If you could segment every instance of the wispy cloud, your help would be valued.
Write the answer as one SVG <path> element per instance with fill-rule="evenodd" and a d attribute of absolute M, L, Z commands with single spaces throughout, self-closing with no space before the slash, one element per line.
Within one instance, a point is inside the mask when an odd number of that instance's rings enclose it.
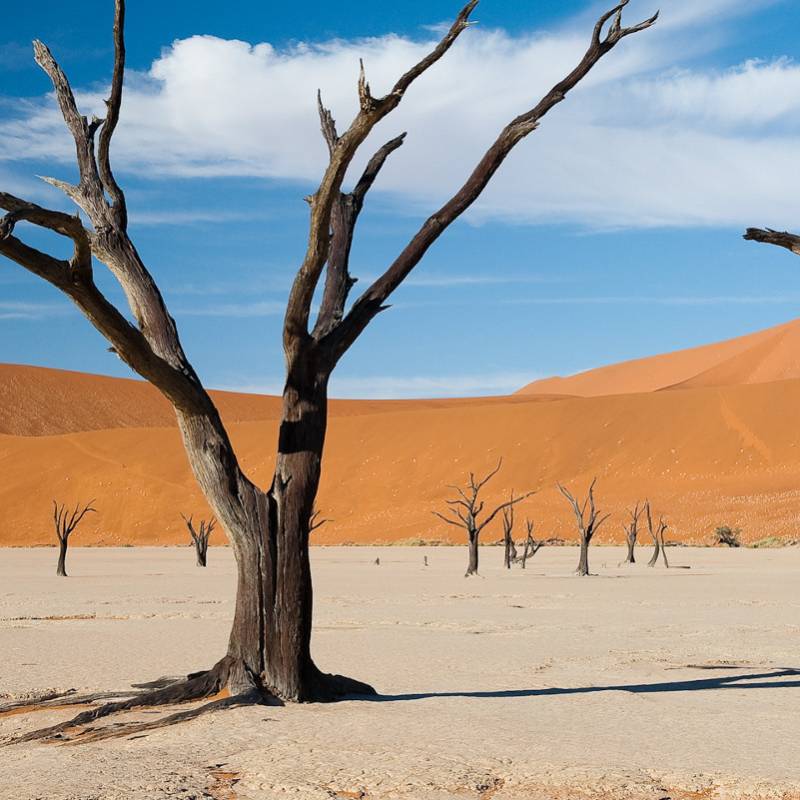
<path fill-rule="evenodd" d="M 63 303 L 53 304 L 16 301 L 0 301 L 0 320 L 38 320 L 67 314 L 70 310 L 69 304 Z"/>
<path fill-rule="evenodd" d="M 786 164 L 800 163 L 800 66 L 786 59 L 766 63 L 752 60 L 728 70 L 674 71 L 675 61 L 719 45 L 720 22 L 771 5 L 770 0 L 705 0 L 671 0 L 656 28 L 627 40 L 595 69 L 567 103 L 558 106 L 534 135 L 516 150 L 469 217 L 473 220 L 500 219 L 522 223 L 565 221 L 598 228 L 624 227 L 769 224 L 784 227 L 800 218 L 800 199 L 786 173 Z M 147 175 L 223 176 L 232 175 L 311 181 L 318 179 L 326 162 L 313 100 L 318 86 L 339 120 L 349 119 L 356 108 L 355 78 L 359 57 L 364 57 L 375 94 L 385 90 L 397 76 L 431 47 L 431 43 L 391 35 L 363 40 L 339 40 L 287 48 L 200 36 L 174 42 L 145 74 L 130 74 L 115 154 L 119 168 Z M 360 164 L 381 141 L 401 130 L 410 130 L 406 145 L 389 161 L 379 184 L 402 208 L 430 209 L 447 197 L 461 182 L 504 123 L 531 104 L 572 66 L 587 44 L 588 17 L 582 16 L 559 29 L 542 34 L 511 35 L 497 30 L 470 30 L 445 59 L 412 88 L 402 106 L 369 140 Z M 23 107 L 18 116 L 0 125 L 0 159 L 75 159 L 52 97 Z M 104 93 L 79 92 L 85 111 L 101 113 Z M 651 12 L 651 2 L 639 0 L 625 10 L 631 19 Z M 156 225 L 161 214 L 140 218 Z"/>
<path fill-rule="evenodd" d="M 333 398 L 393 399 L 486 396 L 510 394 L 531 381 L 543 376 L 526 372 L 499 372 L 491 373 L 427 375 L 419 376 L 385 375 L 358 377 L 338 377 L 335 373 L 331 381 L 330 394 Z M 278 394 L 282 389 L 282 381 L 276 378 L 255 384 L 246 382 L 238 383 L 233 382 L 217 387 L 225 390 L 261 394 Z"/>
<path fill-rule="evenodd" d="M 268 219 L 269 215 L 263 212 L 243 211 L 223 211 L 212 209 L 198 209 L 196 210 L 177 211 L 167 210 L 143 211 L 131 211 L 130 220 L 132 224 L 142 226 L 183 226 L 195 224 L 219 224 L 231 222 L 262 220 Z"/>
<path fill-rule="evenodd" d="M 221 317 L 244 318 L 274 316 L 284 314 L 286 306 L 285 302 L 275 301 L 258 301 L 243 303 L 224 303 L 208 305 L 174 307 L 174 314 L 178 317 Z"/>

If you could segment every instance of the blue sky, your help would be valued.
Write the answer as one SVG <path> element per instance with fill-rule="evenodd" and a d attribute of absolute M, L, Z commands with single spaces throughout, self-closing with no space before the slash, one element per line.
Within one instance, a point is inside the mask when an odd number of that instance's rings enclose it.
<path fill-rule="evenodd" d="M 338 396 L 409 396 L 506 393 L 532 379 L 734 336 L 791 319 L 800 305 L 800 267 L 789 254 L 740 240 L 745 225 L 800 227 L 800 205 L 792 177 L 800 164 L 800 6 L 779 0 L 661 0 L 662 19 L 654 30 L 629 38 L 518 148 L 478 206 L 448 231 L 336 370 L 332 391 Z M 427 48 L 439 23 L 457 13 L 458 2 L 410 0 L 401 6 L 357 2 L 288 4 L 243 2 L 229 13 L 213 3 L 139 0 L 129 8 L 126 101 L 113 156 L 130 202 L 133 238 L 163 290 L 193 362 L 209 386 L 277 391 L 282 381 L 281 314 L 291 277 L 304 251 L 308 207 L 302 201 L 321 172 L 325 154 L 315 115 L 315 90 L 319 86 L 342 125 L 354 111 L 357 58 L 363 55 L 376 93 Z M 374 187 L 357 233 L 351 269 L 364 282 L 387 265 L 429 212 L 454 191 L 504 122 L 527 108 L 574 63 L 602 6 L 577 0 L 525 3 L 483 0 L 474 16 L 481 24 L 465 33 L 449 56 L 411 89 L 397 115 L 383 122 L 368 147 L 408 129 L 409 137 Z M 30 57 L 30 39 L 41 37 L 61 60 L 87 113 L 99 110 L 110 68 L 111 1 L 66 5 L 49 1 L 26 4 L 0 32 L 0 188 L 52 206 L 66 207 L 59 195 L 33 176 L 72 177 L 73 159 L 46 81 Z M 126 372 L 83 318 L 58 294 L 8 261 L 0 264 L 0 360 L 122 375 Z M 632 22 L 651 14 L 657 0 L 632 0 L 626 16 Z M 28 240 L 60 250 L 65 245 L 25 229 Z M 122 302 L 106 276 L 102 286 Z"/>

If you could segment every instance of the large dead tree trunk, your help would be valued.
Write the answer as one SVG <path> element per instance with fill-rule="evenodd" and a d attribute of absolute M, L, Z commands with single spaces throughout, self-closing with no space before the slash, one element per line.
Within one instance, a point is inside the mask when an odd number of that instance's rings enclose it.
<path fill-rule="evenodd" d="M 272 695 L 291 701 L 331 699 L 343 693 L 374 691 L 363 683 L 320 673 L 310 654 L 312 591 L 308 549 L 309 523 L 318 486 L 326 428 L 328 380 L 332 370 L 439 236 L 475 202 L 512 149 L 539 126 L 540 122 L 624 37 L 652 26 L 657 16 L 631 27 L 622 27 L 624 0 L 598 19 L 585 54 L 575 68 L 535 105 L 504 127 L 461 187 L 420 228 L 399 255 L 347 310 L 347 299 L 354 282 L 349 272 L 350 245 L 364 199 L 389 155 L 403 144 L 402 134 L 376 151 L 351 193 L 341 190 L 349 166 L 374 127 L 398 107 L 411 84 L 443 57 L 465 29 L 478 0 L 470 0 L 438 44 L 382 97 L 373 97 L 362 67 L 358 83 L 359 110 L 347 130 L 340 135 L 331 114 L 318 99 L 321 125 L 330 160 L 317 190 L 307 198 L 310 208 L 308 245 L 289 294 L 283 330 L 286 378 L 274 477 L 267 490 L 255 486 L 242 471 L 221 418 L 183 350 L 177 329 L 156 284 L 129 237 L 126 199 L 111 169 L 110 144 L 119 119 L 125 66 L 124 0 L 115 0 L 114 65 L 106 119 L 82 117 L 66 76 L 44 44 L 34 43 L 35 59 L 50 77 L 63 116 L 75 142 L 80 181 L 75 185 L 51 178 L 44 179 L 64 192 L 82 209 L 92 228 L 85 228 L 81 217 L 50 210 L 1 191 L 0 253 L 58 288 L 74 302 L 125 363 L 160 390 L 174 406 L 189 462 L 207 501 L 229 537 L 237 561 L 238 583 L 235 615 L 227 655 L 210 670 L 126 703 L 125 707 L 203 696 L 227 687 L 234 694 Z M 74 245 L 71 259 L 61 260 L 26 244 L 13 234 L 18 222 L 27 222 L 69 238 Z M 107 266 L 124 291 L 134 324 L 105 297 L 93 279 L 93 257 Z M 311 307 L 324 271 L 326 275 L 315 325 L 310 329 Z M 120 709 L 117 703 L 92 710 L 91 720 Z"/>
<path fill-rule="evenodd" d="M 586 576 L 590 574 L 589 570 L 588 551 L 591 540 L 599 528 L 608 519 L 609 513 L 601 517 L 595 506 L 593 490 L 597 479 L 595 478 L 590 484 L 586 500 L 581 505 L 576 499 L 564 486 L 558 484 L 559 490 L 573 508 L 578 529 L 580 549 L 579 562 L 575 573 L 580 576 Z"/>
<path fill-rule="evenodd" d="M 513 513 L 509 517 L 509 512 L 515 505 L 535 493 L 530 492 L 515 498 L 512 490 L 510 500 L 497 506 L 485 519 L 479 520 L 485 505 L 479 496 L 482 490 L 501 468 L 502 458 L 496 468 L 481 479 L 476 479 L 474 473 L 470 473 L 467 484 L 463 489 L 453 485 L 449 487 L 457 492 L 458 497 L 447 502 L 452 518 L 435 511 L 432 513 L 446 523 L 466 530 L 468 546 L 468 565 L 465 577 L 478 574 L 479 544 L 480 533 L 494 518 L 501 510 L 504 515 L 504 525 L 513 527 Z M 506 531 L 506 537 L 510 532 Z"/>
<path fill-rule="evenodd" d="M 87 513 L 95 513 L 96 509 L 91 506 L 92 500 L 81 508 L 79 504 L 75 506 L 74 511 L 70 513 L 65 504 L 58 504 L 54 499 L 53 504 L 53 517 L 56 534 L 59 541 L 59 554 L 56 575 L 62 577 L 67 577 L 66 568 L 66 559 L 68 548 L 69 538 Z"/>

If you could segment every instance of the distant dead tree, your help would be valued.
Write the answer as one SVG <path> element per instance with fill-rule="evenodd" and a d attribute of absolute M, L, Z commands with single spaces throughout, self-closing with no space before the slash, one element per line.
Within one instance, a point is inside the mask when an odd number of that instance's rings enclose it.
<path fill-rule="evenodd" d="M 512 503 L 502 510 L 503 520 L 504 544 L 504 567 L 510 569 L 513 563 L 517 558 L 517 550 L 513 539 L 514 521 L 514 494 L 512 489 L 510 497 Z"/>
<path fill-rule="evenodd" d="M 533 537 L 534 523 L 531 519 L 526 519 L 526 532 L 527 534 L 522 556 L 520 560 L 522 569 L 526 568 L 527 559 L 534 556 L 542 546 L 544 544 L 543 540 L 537 543 Z"/>
<path fill-rule="evenodd" d="M 580 540 L 580 552 L 579 563 L 575 573 L 581 576 L 589 576 L 588 549 L 591 540 L 599 528 L 608 518 L 610 514 L 601 517 L 595 505 L 593 493 L 597 478 L 594 478 L 589 487 L 587 497 L 581 505 L 572 494 L 563 486 L 559 482 L 558 489 L 571 505 L 575 514 Z"/>
<path fill-rule="evenodd" d="M 474 473 L 469 473 L 469 481 L 464 489 L 454 485 L 448 486 L 458 492 L 459 498 L 446 501 L 455 520 L 436 511 L 432 513 L 446 523 L 467 530 L 469 559 L 465 577 L 477 574 L 479 558 L 478 551 L 480 533 L 494 518 L 499 512 L 520 502 L 535 493 L 530 492 L 511 499 L 499 505 L 481 521 L 479 517 L 484 510 L 484 502 L 479 500 L 480 491 L 498 472 L 503 464 L 501 458 L 496 468 L 490 472 L 482 479 L 476 480 Z"/>
<path fill-rule="evenodd" d="M 627 525 L 622 525 L 626 535 L 627 547 L 627 555 L 624 563 L 629 564 L 635 563 L 634 549 L 637 542 L 638 528 L 638 522 L 640 517 L 644 510 L 637 501 L 635 508 L 629 511 L 630 521 Z"/>
<path fill-rule="evenodd" d="M 67 577 L 65 563 L 70 536 L 87 513 L 96 513 L 96 509 L 91 506 L 92 500 L 82 508 L 77 503 L 74 510 L 70 514 L 65 504 L 59 504 L 53 499 L 53 516 L 56 534 L 59 541 L 59 555 L 57 569 L 57 576 Z"/>
<path fill-rule="evenodd" d="M 207 561 L 208 540 L 216 525 L 216 521 L 212 519 L 209 521 L 202 519 L 198 530 L 194 527 L 192 515 L 188 519 L 181 513 L 195 548 L 196 556 L 196 562 L 198 567 L 207 567 Z"/>
<path fill-rule="evenodd" d="M 732 528 L 726 525 L 717 527 L 714 534 L 714 543 L 718 545 L 725 545 L 729 547 L 737 548 L 741 546 L 740 538 L 741 530 Z"/>
<path fill-rule="evenodd" d="M 645 502 L 645 511 L 647 522 L 649 532 L 653 541 L 654 550 L 647 567 L 654 567 L 658 560 L 659 554 L 662 555 L 665 566 L 669 567 L 664 540 L 664 534 L 668 526 L 663 517 L 660 517 L 658 524 L 654 527 L 651 506 L 649 500 Z"/>

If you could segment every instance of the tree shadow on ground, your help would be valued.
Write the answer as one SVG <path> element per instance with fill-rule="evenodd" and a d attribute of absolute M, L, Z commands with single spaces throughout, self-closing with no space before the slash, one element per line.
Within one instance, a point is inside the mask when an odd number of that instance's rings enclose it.
<path fill-rule="evenodd" d="M 354 699 L 375 702 L 391 702 L 420 700 L 436 698 L 492 698 L 496 699 L 588 694 L 601 692 L 622 691 L 636 694 L 647 693 L 702 691 L 721 689 L 755 689 L 800 688 L 800 680 L 777 680 L 775 679 L 800 676 L 800 669 L 787 668 L 758 673 L 731 675 L 723 675 L 707 678 L 651 683 L 605 685 L 574 687 L 551 687 L 489 691 L 457 691 L 427 692 L 400 694 L 381 694 L 373 696 L 362 696 Z M 727 666 L 713 667 L 705 666 L 701 667 L 695 666 L 687 668 L 700 669 L 731 669 Z"/>

